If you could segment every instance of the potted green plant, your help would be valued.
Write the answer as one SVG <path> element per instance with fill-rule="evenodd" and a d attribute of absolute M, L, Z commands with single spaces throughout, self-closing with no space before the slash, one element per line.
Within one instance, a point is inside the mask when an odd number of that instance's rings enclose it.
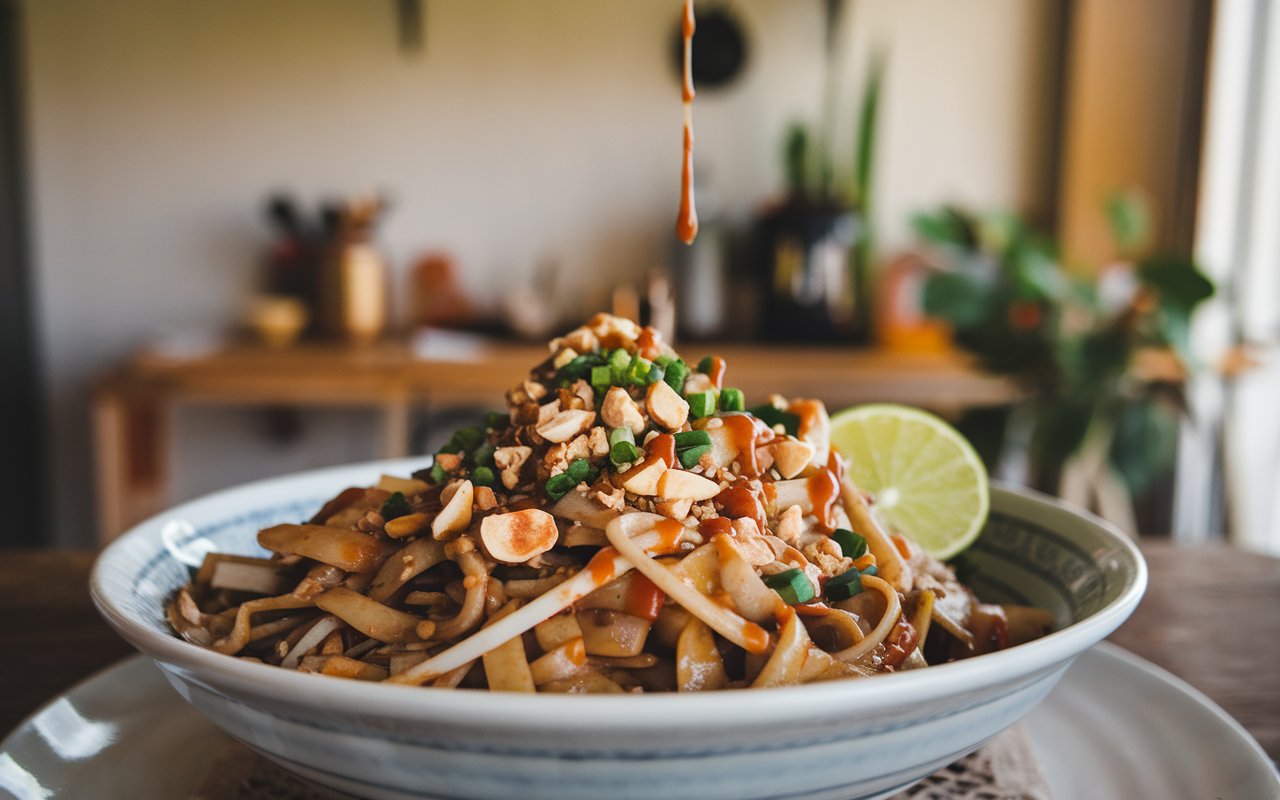
<path fill-rule="evenodd" d="M 1180 416 L 1185 412 L 1185 378 L 1195 364 L 1188 347 L 1191 312 L 1214 292 L 1213 284 L 1188 257 L 1145 251 L 1149 215 L 1138 193 L 1113 195 L 1106 207 L 1118 258 L 1093 274 L 1065 270 L 1054 242 L 1011 214 L 977 214 L 950 206 L 914 218 L 914 229 L 930 247 L 940 270 L 927 281 L 923 298 L 926 312 L 950 323 L 956 344 L 974 355 L 981 368 L 1013 379 L 1026 399 L 1013 407 L 975 413 L 962 421 L 991 463 L 1010 450 L 1027 452 L 1030 482 L 1044 489 L 1072 494 L 1128 522 L 1133 511 L 1121 507 L 1124 497 L 1140 497 L 1172 470 Z M 1020 441 L 1006 447 L 1011 436 Z"/>

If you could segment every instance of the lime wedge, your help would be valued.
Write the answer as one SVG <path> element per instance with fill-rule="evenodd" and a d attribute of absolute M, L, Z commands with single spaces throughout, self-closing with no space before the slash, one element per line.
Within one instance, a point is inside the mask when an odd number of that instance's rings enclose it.
<path fill-rule="evenodd" d="M 914 408 L 889 404 L 871 404 L 844 409 L 831 417 L 831 443 L 848 461 L 848 473 L 859 488 L 875 497 L 874 513 L 882 523 L 912 539 L 939 560 L 947 560 L 967 548 L 979 535 L 989 510 L 988 474 L 976 452 L 962 435 L 939 417 Z"/>

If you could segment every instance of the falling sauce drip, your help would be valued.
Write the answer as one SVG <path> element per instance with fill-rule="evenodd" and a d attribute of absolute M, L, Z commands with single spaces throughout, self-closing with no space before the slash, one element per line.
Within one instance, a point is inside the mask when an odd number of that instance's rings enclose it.
<path fill-rule="evenodd" d="M 676 228 L 679 239 L 686 244 L 692 244 L 698 232 L 698 221 L 694 200 L 693 177 L 693 143 L 692 104 L 695 94 L 692 75 L 692 40 L 696 27 L 692 0 L 685 0 L 682 30 L 684 50 L 683 63 L 683 150 L 681 180 L 681 197 Z"/>

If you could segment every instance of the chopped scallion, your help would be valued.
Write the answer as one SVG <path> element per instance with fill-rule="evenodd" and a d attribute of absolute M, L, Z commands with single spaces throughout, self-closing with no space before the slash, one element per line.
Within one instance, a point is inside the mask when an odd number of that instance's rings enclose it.
<path fill-rule="evenodd" d="M 861 574 L 858 569 L 854 568 L 826 580 L 824 584 L 824 594 L 828 599 L 837 601 L 847 599 L 857 595 L 862 591 Z"/>
<path fill-rule="evenodd" d="M 711 451 L 711 444 L 700 445 L 692 446 L 678 452 L 677 456 L 683 468 L 690 469 L 698 465 L 703 455 Z"/>
<path fill-rule="evenodd" d="M 449 475 L 439 463 L 434 463 L 429 471 L 429 475 L 432 482 L 436 484 L 443 483 Z"/>
<path fill-rule="evenodd" d="M 583 458 L 579 458 L 570 463 L 565 473 L 574 478 L 576 482 L 580 482 L 588 480 L 593 480 L 595 471 L 588 460 Z"/>
<path fill-rule="evenodd" d="M 781 423 L 789 435 L 796 435 L 799 429 L 800 417 L 796 414 L 784 411 L 770 404 L 766 404 L 749 409 L 749 413 L 763 421 L 771 428 Z"/>
<path fill-rule="evenodd" d="M 787 570 L 764 578 L 764 582 L 777 593 L 789 605 L 794 605 L 810 601 L 816 596 L 812 583 L 802 570 L 798 568 L 792 568 Z"/>
<path fill-rule="evenodd" d="M 691 418 L 696 419 L 709 416 L 715 412 L 716 399 L 713 393 L 709 391 L 690 394 L 686 398 L 690 408 L 689 413 Z"/>
<path fill-rule="evenodd" d="M 469 459 L 469 463 L 473 466 L 492 466 L 496 448 L 493 444 L 484 443 L 474 449 L 471 453 Z"/>
<path fill-rule="evenodd" d="M 609 434 L 610 455 L 611 461 L 615 464 L 629 463 L 636 460 L 641 456 L 636 446 L 634 436 L 631 430 L 625 427 L 618 427 L 611 430 Z"/>
<path fill-rule="evenodd" d="M 678 450 L 690 447 L 702 445 L 709 445 L 712 443 L 710 435 L 704 430 L 692 430 L 674 434 L 675 445 Z"/>
<path fill-rule="evenodd" d="M 593 368 L 606 362 L 599 354 L 585 354 L 576 357 L 559 369 L 557 375 L 560 379 L 569 383 L 579 379 L 585 379 L 589 377 Z"/>
<path fill-rule="evenodd" d="M 613 373 L 613 383 L 618 384 L 624 383 L 627 370 L 632 361 L 632 355 L 622 348 L 613 350 L 609 357 L 608 363 Z"/>
<path fill-rule="evenodd" d="M 853 559 L 859 558 L 867 552 L 867 543 L 864 537 L 847 529 L 836 529 L 830 537 L 841 547 L 842 554 L 846 557 Z"/>
<path fill-rule="evenodd" d="M 545 490 L 549 498 L 553 500 L 559 500 L 580 482 L 575 480 L 566 472 L 553 476 L 548 479 L 545 485 Z"/>
<path fill-rule="evenodd" d="M 485 417 L 485 426 L 490 429 L 502 429 L 508 426 L 509 419 L 509 415 L 501 412 L 488 412 Z"/>
<path fill-rule="evenodd" d="M 612 368 L 608 365 L 594 366 L 591 371 L 590 382 L 596 391 L 603 391 L 613 385 L 614 381 L 614 376 Z"/>
<path fill-rule="evenodd" d="M 496 476 L 492 467 L 482 465 L 474 468 L 471 473 L 471 479 L 473 484 L 483 486 L 490 486 L 494 485 Z"/>
<path fill-rule="evenodd" d="M 387 521 L 412 513 L 412 508 L 402 492 L 396 491 L 387 500 L 382 503 L 379 512 L 383 519 Z"/>
<path fill-rule="evenodd" d="M 703 357 L 699 362 L 697 366 L 697 371 L 708 375 L 711 373 L 713 366 L 713 361 L 712 357 L 708 355 Z"/>
<path fill-rule="evenodd" d="M 683 361 L 675 360 L 667 364 L 663 365 L 665 372 L 663 380 L 673 389 L 678 393 L 682 392 L 685 381 L 689 373 L 687 365 Z"/>
<path fill-rule="evenodd" d="M 743 394 L 740 389 L 732 388 L 725 388 L 721 390 L 719 402 L 720 410 L 730 412 L 739 412 L 745 410 L 745 402 Z"/>

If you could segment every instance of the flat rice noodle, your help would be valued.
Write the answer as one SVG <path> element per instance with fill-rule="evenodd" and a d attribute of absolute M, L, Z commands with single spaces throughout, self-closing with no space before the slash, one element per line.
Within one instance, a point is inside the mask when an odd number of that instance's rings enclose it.
<path fill-rule="evenodd" d="M 622 612 L 599 608 L 578 609 L 576 616 L 582 633 L 582 640 L 587 654 L 592 656 L 621 657 L 635 656 L 643 651 L 651 626 L 650 621 Z"/>
<path fill-rule="evenodd" d="M 365 517 L 370 511 L 377 511 L 390 496 L 389 492 L 375 488 L 367 488 L 363 495 L 333 514 L 320 519 L 319 523 L 330 527 L 347 528 L 354 528 L 361 518 Z"/>
<path fill-rule="evenodd" d="M 446 559 L 444 544 L 429 538 L 421 538 L 412 542 L 387 558 L 374 577 L 368 588 L 369 597 L 379 602 L 386 603 L 409 581 L 440 563 Z"/>
<path fill-rule="evenodd" d="M 211 646 L 217 652 L 233 655 L 237 653 L 251 641 L 251 619 L 254 614 L 268 611 L 287 610 L 312 607 L 314 603 L 310 598 L 300 598 L 293 595 L 284 595 L 273 598 L 264 598 L 245 602 L 235 609 L 234 621 L 230 630 L 225 636 L 214 641 Z"/>
<path fill-rule="evenodd" d="M 757 688 L 793 685 L 799 682 L 811 643 L 806 629 L 795 612 L 791 610 L 779 633 L 776 647 L 766 663 L 752 682 L 752 687 Z"/>
<path fill-rule="evenodd" d="M 629 674 L 634 677 L 647 692 L 673 692 L 678 690 L 678 682 L 675 664 L 670 658 L 659 658 L 653 667 L 629 670 Z"/>
<path fill-rule="evenodd" d="M 427 491 L 432 487 L 425 482 L 417 479 L 393 476 L 384 474 L 380 478 L 377 488 L 388 493 L 400 492 L 407 497 L 419 494 Z"/>
<path fill-rule="evenodd" d="M 489 690 L 532 693 L 536 690 L 522 636 L 515 636 L 482 656 L 482 662 Z M 493 616 L 487 624 L 492 624 L 518 609 L 522 603 L 518 600 L 513 600 Z"/>
<path fill-rule="evenodd" d="M 1003 605 L 1007 622 L 1007 646 L 1013 646 L 1031 641 L 1042 637 L 1053 631 L 1056 623 L 1052 613 L 1044 609 L 1017 605 Z"/>
<path fill-rule="evenodd" d="M 310 524 L 322 524 L 340 511 L 354 503 L 364 499 L 367 491 L 366 487 L 349 487 L 327 502 L 309 520 Z"/>
<path fill-rule="evenodd" d="M 758 625 L 715 603 L 645 552 L 646 547 L 659 547 L 663 539 L 655 527 L 665 518 L 641 512 L 623 515 L 610 523 L 606 531 L 613 546 L 670 598 L 704 621 L 718 633 L 749 652 L 760 653 L 768 649 L 770 641 L 768 633 Z"/>
<path fill-rule="evenodd" d="M 467 677 L 469 673 L 473 670 L 478 662 L 478 659 L 466 663 L 440 676 L 433 680 L 431 685 L 436 688 L 443 688 L 450 689 L 458 687 Z"/>
<path fill-rule="evenodd" d="M 521 599 L 532 599 L 544 594 L 569 578 L 568 574 L 557 574 L 543 578 L 507 580 L 504 584 L 504 590 L 509 597 Z"/>
<path fill-rule="evenodd" d="M 848 677 L 861 677 L 871 672 L 835 658 L 829 653 L 817 646 L 811 646 L 809 650 L 798 680 L 801 684 L 831 680 Z"/>
<path fill-rule="evenodd" d="M 566 547 L 580 547 L 584 546 L 601 547 L 608 545 L 607 537 L 603 529 L 578 525 L 574 525 L 565 532 L 562 543 Z"/>
<path fill-rule="evenodd" d="M 923 647 L 929 630 L 936 594 L 931 590 L 924 590 L 916 596 L 910 622 L 913 628 L 917 631 L 918 639 L 918 649 Z"/>
<path fill-rule="evenodd" d="M 392 653 L 390 657 L 389 670 L 390 675 L 395 675 L 401 673 L 414 666 L 424 661 L 431 656 L 427 651 L 405 651 L 401 652 Z"/>
<path fill-rule="evenodd" d="M 972 649 L 975 641 L 974 636 L 963 623 L 951 616 L 952 606 L 945 602 L 946 597 L 939 601 L 935 601 L 932 605 L 930 613 L 931 620 L 962 643 L 966 649 Z"/>
<path fill-rule="evenodd" d="M 784 604 L 778 594 L 769 588 L 757 574 L 754 567 L 746 560 L 734 538 L 725 534 L 719 534 L 712 539 L 719 559 L 719 579 L 723 588 L 729 595 L 736 609 L 743 617 L 757 623 L 763 623 L 775 619 L 775 614 Z"/>
<path fill-rule="evenodd" d="M 665 604 L 653 625 L 653 633 L 662 644 L 672 648 L 677 646 L 679 636 L 692 615 L 684 609 L 672 604 Z"/>
<path fill-rule="evenodd" d="M 258 543 L 266 549 L 283 554 L 295 554 L 336 567 L 350 573 L 372 573 L 377 571 L 387 556 L 394 551 L 396 545 L 380 541 L 372 535 L 356 530 L 317 525 L 280 524 L 263 530 L 257 536 Z"/>
<path fill-rule="evenodd" d="M 582 631 L 575 614 L 571 610 L 557 614 L 538 624 L 533 629 L 538 646 L 545 652 L 556 648 L 568 641 L 577 638 L 582 638 Z"/>
<path fill-rule="evenodd" d="M 461 608 L 456 616 L 436 623 L 433 639 L 444 641 L 451 641 L 462 637 L 479 627 L 484 620 L 489 576 L 484 559 L 476 548 L 464 552 L 455 554 L 452 558 L 462 570 L 466 592 Z"/>
<path fill-rule="evenodd" d="M 879 620 L 863 640 L 857 644 L 833 654 L 836 658 L 848 662 L 855 662 L 867 655 L 877 646 L 883 644 L 901 617 L 901 606 L 898 594 L 891 584 L 876 576 L 864 575 L 862 578 L 863 592 L 870 591 L 879 592 L 885 600 L 885 609 Z"/>
<path fill-rule="evenodd" d="M 574 639 L 548 652 L 529 664 L 534 683 L 539 686 L 554 681 L 570 679 L 590 669 L 587 664 L 585 648 L 582 639 Z"/>
<path fill-rule="evenodd" d="M 309 656 L 303 659 L 304 665 L 311 671 L 317 671 L 321 674 L 337 677 L 367 681 L 383 681 L 390 675 L 386 668 L 340 655 L 330 656 Z M 318 667 L 315 659 L 319 659 Z"/>
<path fill-rule="evenodd" d="M 391 677 L 392 682 L 416 685 L 435 679 L 443 673 L 476 658 L 570 606 L 574 602 L 632 568 L 632 564 L 611 548 L 605 548 L 597 553 L 589 564 L 568 580 L 514 612 L 489 628 L 483 629 L 401 674 Z"/>
<path fill-rule="evenodd" d="M 866 637 L 853 613 L 839 608 L 828 608 L 822 613 L 801 615 L 801 621 L 806 627 L 811 639 L 820 647 L 829 652 L 844 650 L 862 641 Z"/>
<path fill-rule="evenodd" d="M 726 688 L 729 683 L 721 654 L 716 645 L 711 629 L 697 617 L 691 617 L 679 637 L 676 648 L 676 674 L 678 691 L 687 692 L 717 690 Z"/>
<path fill-rule="evenodd" d="M 339 618 L 364 635 L 385 643 L 395 643 L 417 640 L 416 628 L 423 618 L 394 609 L 366 596 L 339 586 L 316 598 L 315 605 Z"/>
<path fill-rule="evenodd" d="M 619 516 L 623 512 L 607 507 L 590 497 L 572 490 L 566 494 L 550 508 L 550 513 L 557 518 L 580 523 L 587 528 L 593 528 L 603 531 L 607 524 Z"/>
<path fill-rule="evenodd" d="M 690 585 L 702 594 L 710 595 L 720 590 L 719 567 L 719 557 L 714 546 L 707 543 L 691 551 L 674 563 L 664 558 L 661 563 L 668 564 L 671 572 L 683 582 Z"/>
<path fill-rule="evenodd" d="M 595 669 L 605 670 L 645 669 L 654 666 L 658 661 L 658 657 L 651 653 L 641 653 L 635 656 L 625 657 L 610 657 L 588 656 L 588 664 Z"/>
<path fill-rule="evenodd" d="M 875 556 L 878 576 L 899 591 L 906 593 L 911 588 L 913 580 L 910 568 L 867 504 L 861 492 L 846 474 L 841 485 L 841 496 L 853 530 L 866 540 L 869 551 Z"/>

